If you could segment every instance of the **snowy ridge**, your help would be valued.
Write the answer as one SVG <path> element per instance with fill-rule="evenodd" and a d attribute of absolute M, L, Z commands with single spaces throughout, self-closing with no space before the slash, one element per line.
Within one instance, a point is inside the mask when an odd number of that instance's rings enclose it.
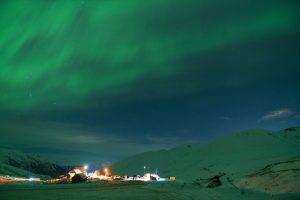
<path fill-rule="evenodd" d="M 31 155 L 23 153 L 19 151 L 4 148 L 0 148 L 0 175 L 7 175 L 19 177 L 38 177 L 42 178 L 53 177 L 58 176 L 62 174 L 65 174 L 68 169 L 42 159 L 38 156 Z"/>
<path fill-rule="evenodd" d="M 275 132 L 264 130 L 251 130 L 220 137 L 202 146 L 194 144 L 182 145 L 169 150 L 163 150 L 143 153 L 123 160 L 116 163 L 111 167 L 114 174 L 142 174 L 143 166 L 149 166 L 153 169 L 158 169 L 160 174 L 165 177 L 170 176 L 176 176 L 176 179 L 187 181 L 192 181 L 197 178 L 206 178 L 221 172 L 226 173 L 231 179 L 236 180 L 248 174 L 250 174 L 270 164 L 278 162 L 283 162 L 297 158 L 300 154 L 300 143 L 295 141 L 299 139 L 300 133 L 300 128 L 291 130 Z"/>

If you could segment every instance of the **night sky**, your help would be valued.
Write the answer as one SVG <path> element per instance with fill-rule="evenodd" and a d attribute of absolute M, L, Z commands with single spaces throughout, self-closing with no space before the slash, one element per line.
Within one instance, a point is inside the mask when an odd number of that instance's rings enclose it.
<path fill-rule="evenodd" d="M 178 144 L 193 142 L 202 144 L 220 135 L 247 129 L 260 128 L 275 130 L 300 125 L 300 50 L 299 5 L 298 1 L 254 0 L 224 0 L 220 1 L 200 0 L 155 0 L 143 1 L 139 0 L 57 1 L 9 1 L 0 2 L 0 146 L 18 149 L 26 152 L 37 153 L 68 163 L 93 162 L 111 162 L 140 152 L 172 147 Z"/>

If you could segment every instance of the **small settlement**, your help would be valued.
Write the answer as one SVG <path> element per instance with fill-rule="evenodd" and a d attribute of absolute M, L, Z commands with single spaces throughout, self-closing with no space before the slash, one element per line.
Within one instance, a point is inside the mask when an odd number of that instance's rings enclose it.
<path fill-rule="evenodd" d="M 55 183 L 61 184 L 74 183 L 91 182 L 106 181 L 104 182 L 117 181 L 170 181 L 174 181 L 176 177 L 172 176 L 168 177 L 170 178 L 161 178 L 157 173 L 146 173 L 142 176 L 138 175 L 130 176 L 126 176 L 112 175 L 109 167 L 106 167 L 102 169 L 98 169 L 92 172 L 88 172 L 88 166 L 83 166 L 85 167 L 76 167 L 68 172 L 66 175 L 62 175 L 57 178 L 53 178 L 44 180 L 42 180 L 39 178 L 19 178 L 7 176 L 0 176 L 0 183 L 23 182 L 33 182 L 50 183 L 48 184 Z"/>
<path fill-rule="evenodd" d="M 98 169 L 93 172 L 88 173 L 87 168 L 87 166 L 83 167 L 76 167 L 70 171 L 69 171 L 67 175 L 63 176 L 58 177 L 60 178 L 54 179 L 49 179 L 44 182 L 49 183 L 75 183 L 88 182 L 107 181 L 105 182 L 112 181 L 174 181 L 176 177 L 172 176 L 168 178 L 162 178 L 156 173 L 146 173 L 142 176 L 138 175 L 130 176 L 126 176 L 112 175 L 110 172 L 110 168 L 106 167 L 102 169 Z"/>

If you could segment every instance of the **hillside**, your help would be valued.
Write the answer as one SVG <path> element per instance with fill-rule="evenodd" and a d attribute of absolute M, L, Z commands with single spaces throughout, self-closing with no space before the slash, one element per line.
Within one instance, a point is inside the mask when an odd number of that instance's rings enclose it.
<path fill-rule="evenodd" d="M 224 136 L 218 138 L 202 146 L 194 144 L 182 145 L 169 150 L 163 150 L 143 153 L 129 158 L 116 163 L 112 166 L 113 173 L 120 174 L 143 174 L 143 166 L 151 166 L 152 169 L 158 169 L 161 176 L 165 177 L 171 175 L 176 176 L 177 180 L 192 182 L 199 178 L 203 179 L 211 177 L 221 172 L 225 173 L 227 179 L 231 180 L 235 183 L 239 183 L 240 180 L 248 175 L 258 172 L 266 166 L 282 162 L 296 161 L 300 159 L 300 128 L 287 129 L 282 131 L 274 132 L 263 130 L 251 130 Z"/>
<path fill-rule="evenodd" d="M 55 164 L 42 159 L 39 156 L 26 154 L 19 151 L 9 149 L 5 148 L 0 148 L 0 175 L 7 175 L 21 177 L 30 177 L 35 176 L 43 178 L 44 177 L 53 177 L 58 176 L 62 174 L 66 174 L 67 168 L 59 166 Z"/>

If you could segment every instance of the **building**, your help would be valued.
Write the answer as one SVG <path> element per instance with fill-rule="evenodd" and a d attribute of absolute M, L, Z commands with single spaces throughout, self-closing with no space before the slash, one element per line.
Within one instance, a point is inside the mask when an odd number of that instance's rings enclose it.
<path fill-rule="evenodd" d="M 146 175 L 145 173 L 143 177 L 142 175 L 142 177 L 138 175 L 130 177 L 124 178 L 124 180 L 131 181 L 167 181 L 167 179 L 166 178 L 162 178 L 157 174 L 146 173 Z"/>
<path fill-rule="evenodd" d="M 84 174 L 86 176 L 88 175 L 86 169 L 83 167 L 75 167 L 75 168 L 68 172 L 67 176 L 67 180 L 70 182 L 71 182 L 73 177 L 77 174 Z"/>
<path fill-rule="evenodd" d="M 86 182 L 88 177 L 84 174 L 82 173 L 78 173 L 80 174 L 75 174 L 72 178 L 72 180 L 71 178 L 72 183 L 77 183 Z"/>
<path fill-rule="evenodd" d="M 102 170 L 100 169 L 96 170 L 95 169 L 93 176 L 98 177 L 102 175 Z"/>
<path fill-rule="evenodd" d="M 113 179 L 113 177 L 111 176 L 109 168 L 103 168 L 105 169 L 100 169 L 96 170 L 92 173 L 89 173 L 88 176 L 90 180 L 102 180 L 109 181 Z"/>

